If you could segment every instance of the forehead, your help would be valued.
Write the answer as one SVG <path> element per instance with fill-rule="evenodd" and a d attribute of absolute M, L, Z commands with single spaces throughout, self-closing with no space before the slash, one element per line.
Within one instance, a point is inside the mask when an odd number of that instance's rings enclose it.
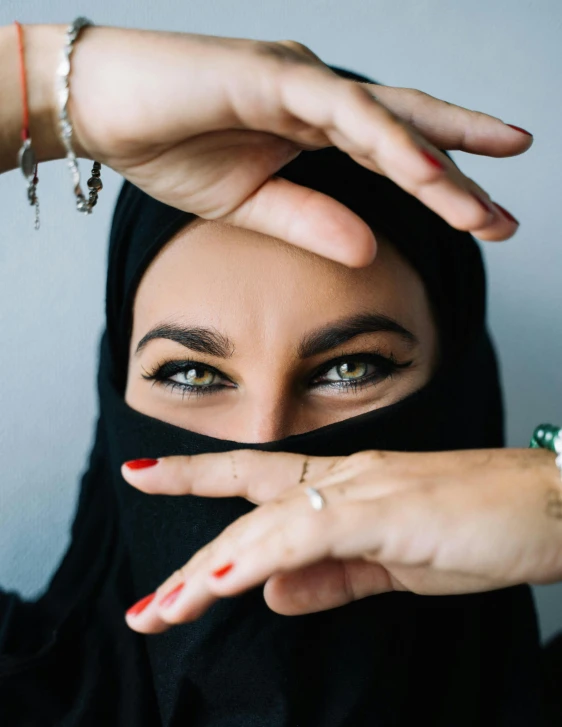
<path fill-rule="evenodd" d="M 271 237 L 212 221 L 198 220 L 174 236 L 152 262 L 138 287 L 135 304 L 135 329 L 180 316 L 192 323 L 212 325 L 233 335 L 251 330 L 255 336 L 261 331 L 282 329 L 298 331 L 356 312 L 377 312 L 396 319 L 407 327 L 416 328 L 416 319 L 428 309 L 424 287 L 418 275 L 387 241 L 381 240 L 376 260 L 364 269 L 351 269 Z"/>

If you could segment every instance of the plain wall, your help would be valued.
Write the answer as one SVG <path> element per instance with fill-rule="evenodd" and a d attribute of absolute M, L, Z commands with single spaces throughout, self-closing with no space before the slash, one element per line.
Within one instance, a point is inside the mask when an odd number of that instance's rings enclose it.
<path fill-rule="evenodd" d="M 326 62 L 368 74 L 386 84 L 418 88 L 449 101 L 491 113 L 506 121 L 529 129 L 536 135 L 532 150 L 520 158 L 497 160 L 455 154 L 456 161 L 522 222 L 515 238 L 503 244 L 483 244 L 489 272 L 489 320 L 499 351 L 506 396 L 509 445 L 526 446 L 534 426 L 543 421 L 562 422 L 562 202 L 562 91 L 562 3 L 558 0 L 422 0 L 287 0 L 275 3 L 252 0 L 206 0 L 197 4 L 172 0 L 126 2 L 58 0 L 0 0 L 0 22 L 68 22 L 81 13 L 100 24 L 183 31 L 269 40 L 295 39 L 306 44 Z M 91 443 L 96 412 L 95 377 L 98 338 L 102 327 L 106 244 L 111 215 L 120 179 L 106 168 L 103 173 L 104 189 L 93 216 L 84 217 L 75 212 L 68 173 L 63 162 L 41 165 L 39 188 L 42 228 L 35 233 L 20 171 L 0 177 L 1 240 L 0 245 L 0 448 L 0 584 L 30 596 L 42 590 L 66 548 L 79 482 Z M 536 588 L 544 637 L 562 626 L 562 585 Z M 82 175 L 87 178 L 89 167 L 82 161 Z"/>

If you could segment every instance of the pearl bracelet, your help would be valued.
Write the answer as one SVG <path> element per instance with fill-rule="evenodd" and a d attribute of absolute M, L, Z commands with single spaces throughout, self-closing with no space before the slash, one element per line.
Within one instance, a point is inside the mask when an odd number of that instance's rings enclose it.
<path fill-rule="evenodd" d="M 530 443 L 530 448 L 544 448 L 556 453 L 557 455 L 555 462 L 559 470 L 562 482 L 562 428 L 549 424 L 540 424 L 534 431 Z"/>
<path fill-rule="evenodd" d="M 70 93 L 70 62 L 73 49 L 82 29 L 94 24 L 84 17 L 79 17 L 69 26 L 66 32 L 66 41 L 63 49 L 60 63 L 57 70 L 57 91 L 59 127 L 60 138 L 66 150 L 67 163 L 72 176 L 77 210 L 86 214 L 90 214 L 97 201 L 99 193 L 103 187 L 101 179 L 101 163 L 94 161 L 90 179 L 88 180 L 89 196 L 87 200 L 83 193 L 80 184 L 80 174 L 76 156 L 72 144 L 73 127 L 68 112 L 68 105 Z"/>

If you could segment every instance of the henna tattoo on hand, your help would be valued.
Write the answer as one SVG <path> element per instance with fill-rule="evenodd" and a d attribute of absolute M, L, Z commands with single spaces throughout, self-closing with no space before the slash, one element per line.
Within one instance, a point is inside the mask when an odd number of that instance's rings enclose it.
<path fill-rule="evenodd" d="M 303 464 L 301 475 L 299 480 L 299 484 L 301 484 L 305 482 L 307 471 L 308 473 L 309 463 L 309 458 L 310 457 L 306 456 L 305 457 Z"/>
<path fill-rule="evenodd" d="M 549 489 L 546 494 L 547 503 L 546 508 L 546 514 L 551 517 L 562 520 L 562 491 L 559 489 Z"/>

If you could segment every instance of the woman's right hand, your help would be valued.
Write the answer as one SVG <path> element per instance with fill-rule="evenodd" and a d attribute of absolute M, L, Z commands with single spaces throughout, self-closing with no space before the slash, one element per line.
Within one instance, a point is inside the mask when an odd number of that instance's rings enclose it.
<path fill-rule="evenodd" d="M 286 615 L 299 615 L 337 607 L 355 600 L 392 591 L 409 591 L 422 595 L 448 595 L 489 591 L 525 583 L 553 583 L 562 580 L 562 488 L 554 454 L 544 449 L 492 449 L 417 453 L 365 451 L 346 457 L 309 457 L 299 454 L 245 450 L 185 457 L 177 456 L 145 461 L 143 468 L 124 464 L 121 472 L 128 483 L 149 495 L 216 497 L 244 497 L 259 506 L 235 521 L 157 588 L 156 596 L 145 610 L 126 615 L 132 629 L 153 634 L 177 624 L 196 620 L 220 598 L 233 597 L 265 583 L 264 599 L 273 610 Z M 319 491 L 326 506 L 315 511 L 307 494 L 308 486 Z M 168 608 L 165 603 L 173 592 L 179 597 Z"/>
<path fill-rule="evenodd" d="M 105 163 L 158 200 L 200 216 L 274 236 L 352 266 L 369 264 L 376 248 L 370 227 L 342 204 L 322 194 L 275 177 L 275 173 L 303 150 L 337 146 L 366 168 L 385 175 L 419 199 L 457 229 L 469 230 L 484 240 L 504 240 L 514 233 L 518 224 L 503 213 L 475 183 L 463 175 L 439 149 L 457 149 L 494 156 L 508 156 L 526 151 L 533 139 L 495 118 L 451 105 L 416 91 L 358 83 L 337 76 L 307 47 L 293 41 L 272 42 L 194 34 L 94 27 L 84 30 L 73 53 L 70 109 L 78 154 Z M 51 93 L 53 131 L 56 127 L 55 99 L 52 87 L 64 33 L 64 26 L 25 26 L 32 72 L 44 80 L 43 97 Z M 34 44 L 42 49 L 33 53 Z"/>

